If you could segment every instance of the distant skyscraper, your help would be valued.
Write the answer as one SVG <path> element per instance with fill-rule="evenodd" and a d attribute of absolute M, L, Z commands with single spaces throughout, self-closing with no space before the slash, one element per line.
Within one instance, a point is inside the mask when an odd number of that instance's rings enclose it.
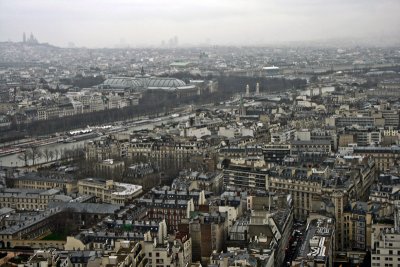
<path fill-rule="evenodd" d="M 26 43 L 26 35 L 24 31 L 23 34 L 23 43 Z"/>
<path fill-rule="evenodd" d="M 177 47 L 179 43 L 178 42 L 178 37 L 176 36 L 173 37 L 168 40 L 168 46 L 171 47 Z"/>

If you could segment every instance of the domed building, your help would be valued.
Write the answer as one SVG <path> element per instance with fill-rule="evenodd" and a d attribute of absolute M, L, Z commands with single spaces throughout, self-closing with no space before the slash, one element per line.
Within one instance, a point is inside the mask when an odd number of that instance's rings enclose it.
<path fill-rule="evenodd" d="M 152 77 L 148 79 L 147 78 L 144 86 L 144 90 L 148 93 L 155 95 L 160 94 L 175 94 L 177 98 L 184 97 L 192 96 L 200 93 L 199 88 L 192 84 L 187 84 L 183 81 L 175 78 L 155 77 Z"/>
<path fill-rule="evenodd" d="M 135 78 L 125 77 L 112 77 L 114 78 L 110 78 L 104 81 L 102 85 L 103 88 L 120 89 L 139 89 L 143 87 L 142 83 L 136 79 Z"/>
<path fill-rule="evenodd" d="M 182 88 L 187 87 L 186 83 L 183 81 L 178 79 L 172 78 L 153 77 L 147 80 L 147 89 L 162 89 L 166 90 Z"/>
<path fill-rule="evenodd" d="M 164 93 L 175 93 L 177 97 L 188 96 L 195 95 L 200 93 L 196 85 L 191 84 L 187 84 L 183 81 L 179 79 L 174 78 L 158 77 L 151 77 L 147 75 L 142 75 L 134 77 L 116 77 L 110 78 L 104 81 L 102 85 L 98 87 L 105 90 L 110 90 L 115 91 L 122 90 L 139 91 L 143 93 L 147 93 L 156 94 L 157 92 Z"/>

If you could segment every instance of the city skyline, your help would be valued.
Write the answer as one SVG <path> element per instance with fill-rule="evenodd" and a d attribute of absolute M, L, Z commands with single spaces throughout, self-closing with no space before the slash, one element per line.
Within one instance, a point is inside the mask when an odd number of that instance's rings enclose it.
<path fill-rule="evenodd" d="M 397 15 L 400 10 L 400 2 L 392 0 L 376 1 L 332 1 L 328 2 L 319 0 L 307 1 L 245 1 L 241 0 L 229 1 L 186 1 L 176 0 L 165 2 L 156 0 L 146 1 L 95 1 L 87 0 L 73 3 L 62 1 L 34 0 L 36 1 L 0 1 L 0 41 L 22 41 L 23 32 L 34 34 L 40 42 L 47 42 L 58 46 L 65 47 L 72 43 L 80 47 L 105 47 L 128 46 L 135 47 L 168 45 L 170 40 L 177 36 L 180 46 L 207 45 L 270 45 L 297 42 L 347 42 L 353 44 L 394 45 L 399 44 L 400 36 L 397 29 L 400 24 L 400 19 Z"/>
<path fill-rule="evenodd" d="M 399 0 L 264 0 L 205 0 L 199 1 L 185 0 L 83 0 L 79 1 L 53 0 L 0 0 L 0 266 L 131 267 L 199 267 L 400 266 L 400 63 Z"/>

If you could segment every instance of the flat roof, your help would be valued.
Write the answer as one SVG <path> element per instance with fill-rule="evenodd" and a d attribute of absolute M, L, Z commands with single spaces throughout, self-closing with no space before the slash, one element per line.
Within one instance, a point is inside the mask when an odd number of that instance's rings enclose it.
<path fill-rule="evenodd" d="M 114 182 L 114 185 L 118 187 L 118 189 L 122 189 L 122 191 L 117 191 L 112 193 L 112 195 L 124 196 L 124 195 L 128 196 L 136 193 L 142 191 L 142 186 L 138 185 L 123 183 Z"/>
<path fill-rule="evenodd" d="M 70 202 L 66 203 L 64 202 L 51 202 L 48 204 L 49 208 L 55 208 L 66 209 L 70 208 L 76 211 L 77 212 L 82 212 L 98 214 L 113 214 L 121 208 L 119 205 L 100 203 L 92 203 Z"/>
<path fill-rule="evenodd" d="M 280 68 L 276 66 L 270 66 L 266 67 L 263 67 L 263 70 L 279 70 Z"/>
<path fill-rule="evenodd" d="M 37 189 L 17 188 L 4 188 L 0 190 L 0 197 L 8 197 L 23 198 L 38 197 L 41 195 L 55 195 L 60 193 L 60 190 L 52 188 L 52 189 L 47 190 Z"/>
<path fill-rule="evenodd" d="M 290 143 L 293 145 L 330 145 L 331 143 L 331 141 L 329 140 L 313 140 L 307 141 L 299 140 L 295 140 Z"/>
<path fill-rule="evenodd" d="M 330 246 L 330 240 L 333 236 L 333 230 L 334 224 L 333 219 L 322 218 L 313 220 L 308 224 L 306 232 L 302 243 L 297 255 L 297 257 L 307 258 L 310 257 L 314 257 L 314 259 L 323 259 L 329 255 L 327 250 L 331 249 Z M 312 247 L 311 243 L 315 243 Z"/>

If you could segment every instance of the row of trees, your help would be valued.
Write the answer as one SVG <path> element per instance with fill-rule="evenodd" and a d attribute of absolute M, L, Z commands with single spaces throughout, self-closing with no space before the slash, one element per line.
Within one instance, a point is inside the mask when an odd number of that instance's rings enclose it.
<path fill-rule="evenodd" d="M 32 145 L 28 147 L 22 152 L 18 156 L 19 159 L 24 161 L 25 166 L 29 166 L 29 162 L 33 166 L 37 164 L 39 160 L 43 159 L 44 163 L 48 163 L 54 161 L 61 160 L 65 160 L 70 161 L 79 158 L 83 157 L 83 150 L 79 148 L 63 149 L 54 149 L 52 150 L 46 147 L 43 150 L 40 146 Z"/>
<path fill-rule="evenodd" d="M 256 84 L 259 83 L 261 92 L 279 92 L 284 90 L 293 88 L 296 89 L 304 88 L 308 82 L 303 79 L 292 79 L 290 80 L 282 78 L 251 77 L 231 76 L 221 76 L 217 78 L 219 89 L 225 92 L 237 93 L 240 92 L 245 92 L 245 88 L 248 83 L 252 91 L 255 91 Z"/>
<path fill-rule="evenodd" d="M 61 237 L 61 240 L 66 240 L 67 236 L 76 235 L 79 231 L 80 227 L 90 228 L 91 227 L 98 222 L 98 216 L 91 214 L 86 210 L 78 211 L 73 208 L 66 208 L 52 217 L 52 228 L 51 226 L 52 233 L 58 237 Z"/>
<path fill-rule="evenodd" d="M 217 102 L 225 100 L 229 98 L 233 95 L 244 91 L 247 84 L 254 88 L 258 81 L 262 91 L 276 92 L 289 88 L 300 88 L 306 85 L 306 81 L 301 79 L 287 80 L 282 78 L 276 79 L 259 78 L 235 76 L 221 76 L 217 78 L 218 84 L 218 91 L 211 93 L 205 92 L 201 95 L 188 96 L 179 98 L 172 94 L 163 92 L 151 93 L 145 93 L 138 106 L 131 106 L 120 109 L 113 109 L 65 117 L 61 121 L 59 118 L 43 121 L 38 121 L 27 124 L 18 124 L 18 131 L 25 131 L 27 135 L 32 136 L 70 130 L 72 128 L 84 127 L 89 124 L 100 124 L 130 119 L 137 117 L 165 113 L 182 104 L 201 104 Z M 4 132 L 4 137 L 8 134 Z"/>
<path fill-rule="evenodd" d="M 61 82 L 64 84 L 71 85 L 75 87 L 84 88 L 88 88 L 93 86 L 98 85 L 104 82 L 105 80 L 106 79 L 102 76 L 84 76 L 80 74 L 79 74 L 72 78 L 73 79 L 68 78 L 60 79 L 60 83 Z"/>
<path fill-rule="evenodd" d="M 95 159 L 85 159 L 83 156 L 76 160 L 75 165 L 79 168 L 75 175 L 78 179 L 88 177 L 96 177 L 106 179 L 112 179 L 119 182 L 127 182 L 142 185 L 145 189 L 149 189 L 159 184 L 165 184 L 169 185 L 178 175 L 182 169 L 186 169 L 201 170 L 207 172 L 215 169 L 217 162 L 216 154 L 208 155 L 208 160 L 207 162 L 202 154 L 189 156 L 184 160 L 180 158 L 172 156 L 159 160 L 152 157 L 148 157 L 141 155 L 130 157 L 112 157 L 116 161 L 124 161 L 124 168 L 116 169 L 110 171 L 96 167 L 99 163 L 99 161 Z M 143 163 L 150 163 L 155 172 L 140 177 L 133 177 L 129 171 L 129 167 L 135 164 L 140 164 Z"/>

